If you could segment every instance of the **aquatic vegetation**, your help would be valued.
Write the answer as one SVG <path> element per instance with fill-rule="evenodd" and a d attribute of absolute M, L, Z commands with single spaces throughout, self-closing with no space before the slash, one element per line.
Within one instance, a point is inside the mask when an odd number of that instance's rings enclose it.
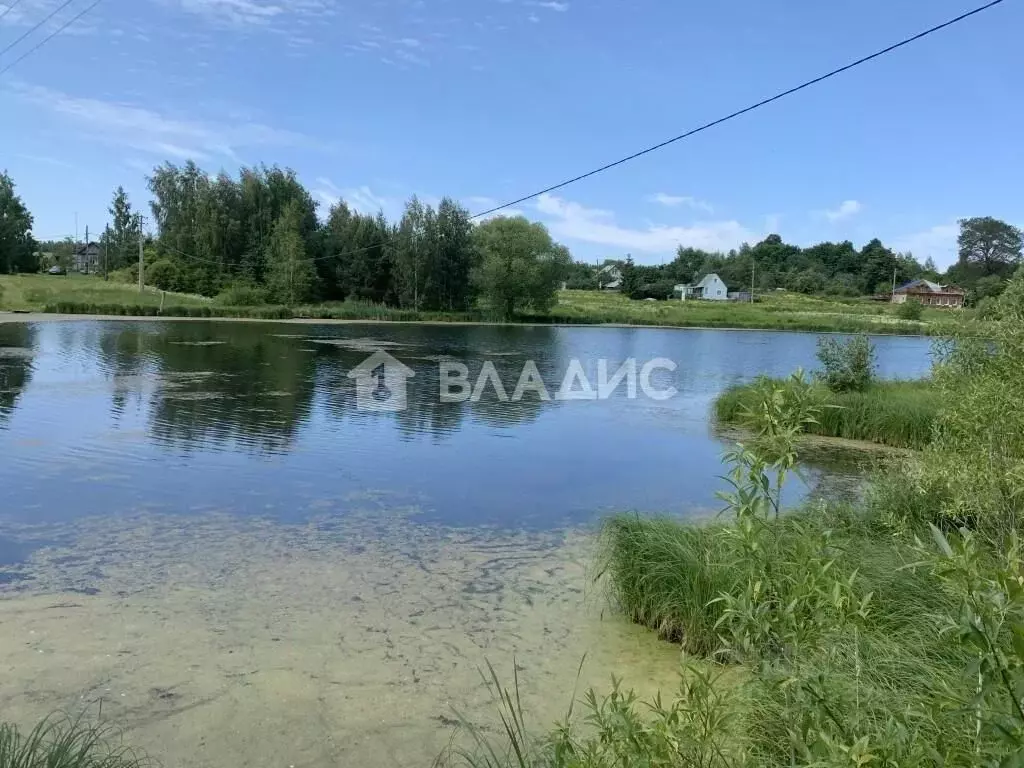
<path fill-rule="evenodd" d="M 55 716 L 42 721 L 26 734 L 9 723 L 0 723 L 0 768 L 136 768 L 150 764 L 147 759 L 139 756 L 121 743 L 116 730 L 110 726 L 89 724 L 83 717 L 74 718 Z"/>
<path fill-rule="evenodd" d="M 815 394 L 822 406 L 815 422 L 805 425 L 804 431 L 808 434 L 873 442 L 898 448 L 923 449 L 931 442 L 942 395 L 930 380 L 915 381 L 876 381 L 862 391 L 833 392 L 822 386 L 815 387 Z M 759 382 L 730 387 L 718 397 L 714 404 L 714 415 L 719 422 L 745 425 L 749 423 L 749 410 L 757 403 Z"/>

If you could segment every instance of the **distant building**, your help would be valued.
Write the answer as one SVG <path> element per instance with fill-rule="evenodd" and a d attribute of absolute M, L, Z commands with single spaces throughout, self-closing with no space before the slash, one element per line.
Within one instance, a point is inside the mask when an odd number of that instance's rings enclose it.
<path fill-rule="evenodd" d="M 96 242 L 91 242 L 87 244 L 76 248 L 73 254 L 73 268 L 78 272 L 85 274 L 94 273 L 99 271 L 101 252 L 100 246 Z"/>
<path fill-rule="evenodd" d="M 674 292 L 680 294 L 682 300 L 693 299 L 700 299 L 718 301 L 726 301 L 730 297 L 727 286 L 716 273 L 710 273 L 695 284 L 682 284 L 674 286 Z"/>
<path fill-rule="evenodd" d="M 609 264 L 598 271 L 599 290 L 620 290 L 622 286 L 622 275 L 619 267 L 613 264 Z"/>
<path fill-rule="evenodd" d="M 943 285 L 924 279 L 917 279 L 904 284 L 895 289 L 891 299 L 892 303 L 903 303 L 910 299 L 915 299 L 925 306 L 962 308 L 964 304 L 966 293 L 964 289 L 954 285 Z"/>

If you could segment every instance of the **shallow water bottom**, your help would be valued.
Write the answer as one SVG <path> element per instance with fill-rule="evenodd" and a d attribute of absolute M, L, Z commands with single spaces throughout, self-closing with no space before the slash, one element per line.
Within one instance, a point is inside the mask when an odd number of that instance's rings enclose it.
<path fill-rule="evenodd" d="M 480 674 L 488 660 L 509 684 L 516 664 L 525 708 L 539 733 L 565 714 L 575 687 L 608 690 L 612 674 L 644 695 L 675 686 L 678 649 L 610 614 L 599 588 L 592 586 L 593 538 L 584 532 L 530 533 L 447 529 L 419 524 L 402 510 L 380 510 L 293 526 L 216 514 L 182 517 L 147 515 L 82 521 L 45 536 L 61 543 L 36 550 L 18 570 L 20 578 L 0 586 L 0 709 L 5 719 L 26 727 L 55 710 L 87 711 L 123 729 L 125 741 L 168 766 L 428 766 L 457 735 L 456 712 L 497 734 L 494 701 Z M 7 534 L 23 538 L 40 534 L 24 528 Z"/>

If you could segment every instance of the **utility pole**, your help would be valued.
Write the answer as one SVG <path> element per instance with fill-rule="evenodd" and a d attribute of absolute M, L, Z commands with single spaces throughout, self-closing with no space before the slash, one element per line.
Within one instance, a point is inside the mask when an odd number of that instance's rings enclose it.
<path fill-rule="evenodd" d="M 109 224 L 105 226 L 103 253 L 103 270 L 104 280 L 107 281 L 108 277 L 108 251 L 110 236 L 109 234 L 110 230 Z"/>
<path fill-rule="evenodd" d="M 89 272 L 89 228 L 86 224 L 85 233 L 84 257 L 85 271 L 87 275 Z"/>
<path fill-rule="evenodd" d="M 756 261 L 752 260 L 752 265 L 751 288 L 750 300 L 752 304 L 754 302 L 755 288 L 755 273 Z"/>
<path fill-rule="evenodd" d="M 895 298 L 896 282 L 896 277 L 897 271 L 895 267 L 893 273 L 892 287 L 892 291 L 891 298 Z"/>
<path fill-rule="evenodd" d="M 139 294 L 143 293 L 144 288 L 143 284 L 144 272 L 144 256 L 143 223 L 144 217 L 139 213 L 138 218 L 139 239 L 138 246 L 138 280 Z"/>

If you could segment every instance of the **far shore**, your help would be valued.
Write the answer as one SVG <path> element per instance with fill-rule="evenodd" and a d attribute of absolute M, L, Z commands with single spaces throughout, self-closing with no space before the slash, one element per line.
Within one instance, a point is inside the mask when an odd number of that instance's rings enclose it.
<path fill-rule="evenodd" d="M 764 327 L 760 328 L 707 325 L 695 326 L 607 323 L 508 322 L 461 320 L 410 320 L 314 318 L 281 318 L 154 316 L 141 316 L 0 311 L 0 324 L 11 323 L 63 322 L 76 321 L 132 321 L 155 322 L 164 321 L 187 322 L 233 322 L 313 325 L 399 325 L 553 327 L 578 328 L 625 328 L 691 331 L 698 330 L 720 330 L 725 331 L 801 333 L 819 335 L 850 335 L 857 332 L 847 331 L 808 330 Z M 868 335 L 915 338 L 931 338 L 930 334 L 907 334 L 883 333 L 868 331 Z"/>

